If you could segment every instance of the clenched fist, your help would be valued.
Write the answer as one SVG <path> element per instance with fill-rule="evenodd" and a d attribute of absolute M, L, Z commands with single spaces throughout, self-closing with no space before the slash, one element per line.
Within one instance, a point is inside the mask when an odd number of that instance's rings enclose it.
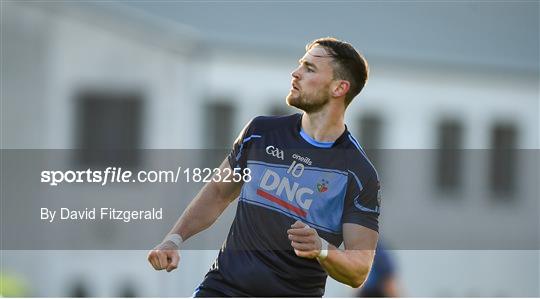
<path fill-rule="evenodd" d="M 148 253 L 148 260 L 155 270 L 161 270 L 166 269 L 167 272 L 170 272 L 178 267 L 178 265 L 180 258 L 177 245 L 171 241 L 167 240 L 158 245 L 152 250 Z"/>
<path fill-rule="evenodd" d="M 294 249 L 295 254 L 300 257 L 309 258 L 316 258 L 320 255 L 322 247 L 322 243 L 320 238 L 316 230 L 308 226 L 300 221 L 296 221 L 287 232 L 289 240 L 291 241 L 291 245 Z"/>

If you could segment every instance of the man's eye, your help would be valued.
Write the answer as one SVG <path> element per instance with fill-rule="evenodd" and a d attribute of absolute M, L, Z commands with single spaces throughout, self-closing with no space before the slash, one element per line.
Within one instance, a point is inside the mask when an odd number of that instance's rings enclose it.
<path fill-rule="evenodd" d="M 308 67 L 307 70 L 309 72 L 313 72 L 314 70 Z"/>

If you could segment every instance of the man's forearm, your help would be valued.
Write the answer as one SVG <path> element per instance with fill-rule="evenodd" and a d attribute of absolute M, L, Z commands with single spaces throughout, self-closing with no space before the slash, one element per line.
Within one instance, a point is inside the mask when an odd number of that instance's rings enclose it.
<path fill-rule="evenodd" d="M 374 255 L 374 250 L 341 250 L 332 245 L 328 245 L 328 256 L 323 260 L 318 257 L 318 260 L 321 265 L 331 277 L 338 281 L 355 288 L 360 287 L 364 282 L 371 268 Z"/>
<path fill-rule="evenodd" d="M 336 280 L 354 287 L 358 287 L 362 285 L 366 278 L 373 262 L 378 235 L 376 231 L 370 229 L 357 224 L 347 223 L 343 224 L 343 237 L 346 250 L 341 250 L 330 244 L 322 245 L 325 243 L 319 236 L 316 230 L 306 225 L 300 221 L 296 221 L 287 231 L 288 237 L 291 241 L 291 245 L 294 249 L 296 255 L 305 258 L 316 258 L 329 275 Z M 329 246 L 326 255 L 322 250 L 326 250 L 325 246 Z"/>
<path fill-rule="evenodd" d="M 188 206 L 171 230 L 169 234 L 179 234 L 184 241 L 212 225 L 230 203 L 238 196 L 242 184 L 230 182 L 217 182 L 211 181 L 205 185 Z M 220 169 L 229 168 L 227 160 L 222 162 Z"/>
<path fill-rule="evenodd" d="M 215 188 L 211 183 L 206 184 L 188 206 L 171 230 L 169 234 L 179 234 L 184 241 L 196 234 L 212 225 L 228 205 L 229 201 L 218 198 Z"/>

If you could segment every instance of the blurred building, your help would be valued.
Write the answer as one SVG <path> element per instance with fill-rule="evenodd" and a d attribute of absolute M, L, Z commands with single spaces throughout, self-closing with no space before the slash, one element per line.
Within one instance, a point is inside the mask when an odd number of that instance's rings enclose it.
<path fill-rule="evenodd" d="M 537 156 L 539 141 L 538 67 L 515 66 L 455 64 L 437 58 L 389 59 L 374 54 L 368 86 L 349 108 L 346 121 L 350 131 L 355 132 L 378 168 L 384 184 L 384 209 L 381 231 L 395 248 L 406 294 L 413 296 L 539 296 Z M 301 45 L 309 40 L 298 40 L 297 48 L 273 48 L 209 38 L 196 28 L 120 5 L 5 2 L 2 17 L 2 149 L 144 148 L 148 149 L 227 148 L 245 123 L 255 115 L 291 113 L 284 100 L 297 59 L 303 55 Z M 154 272 L 146 263 L 146 251 L 115 252 L 12 251 L 3 253 L 3 271 L 17 273 L 27 278 L 33 296 L 190 296 L 216 255 L 215 251 L 184 252 L 180 270 L 172 274 Z M 327 296 L 347 296 L 353 294 L 352 290 L 329 279 Z M 129 165 L 145 157 L 117 157 Z M 497 247 L 502 234 L 509 243 L 524 245 Z M 483 237 L 464 244 L 464 235 Z M 78 159 L 93 162 L 101 157 L 84 157 Z"/>

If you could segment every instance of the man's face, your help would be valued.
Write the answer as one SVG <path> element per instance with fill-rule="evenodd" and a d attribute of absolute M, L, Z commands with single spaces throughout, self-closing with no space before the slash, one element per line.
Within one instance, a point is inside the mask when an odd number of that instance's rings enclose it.
<path fill-rule="evenodd" d="M 323 47 L 319 46 L 315 46 L 308 51 L 299 61 L 299 65 L 292 73 L 292 86 L 289 93 L 286 98 L 287 104 L 300 109 L 306 112 L 316 112 L 320 110 L 329 102 L 330 94 L 330 84 L 333 79 L 333 68 L 331 64 L 333 59 Z"/>

